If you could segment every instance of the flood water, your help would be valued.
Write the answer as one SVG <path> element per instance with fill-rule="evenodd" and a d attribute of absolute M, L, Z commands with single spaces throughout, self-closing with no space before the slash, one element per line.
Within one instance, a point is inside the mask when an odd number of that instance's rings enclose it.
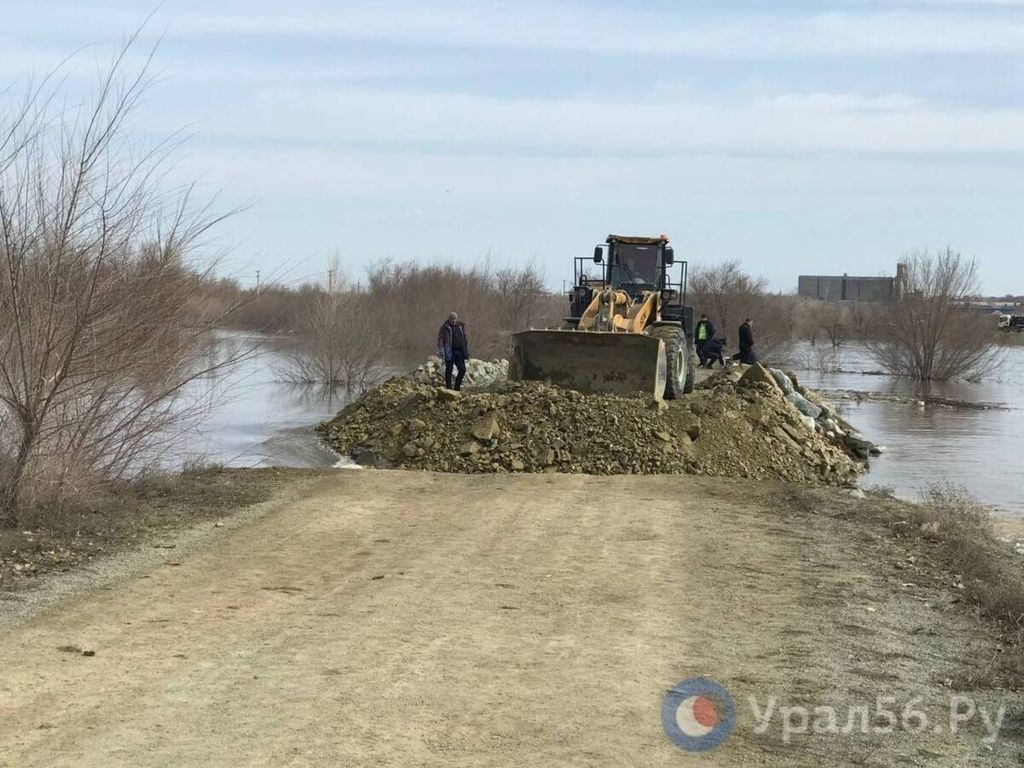
<path fill-rule="evenodd" d="M 870 470 L 861 483 L 865 488 L 874 485 L 890 487 L 901 497 L 916 499 L 922 489 L 937 482 L 961 486 L 1002 516 L 1024 518 L 1024 454 L 1021 450 L 1024 431 L 1024 347 L 1007 347 L 1001 370 L 977 383 L 959 381 L 931 384 L 927 392 L 933 396 L 1002 406 L 1008 410 L 977 410 L 866 400 L 859 403 L 835 399 L 843 416 L 869 439 L 888 448 L 886 455 L 871 461 Z M 822 373 L 797 367 L 797 372 L 803 384 L 818 390 L 854 390 L 912 397 L 922 392 L 920 383 L 880 376 L 851 373 Z M 878 367 L 862 347 L 852 345 L 840 351 L 843 370 L 870 371 Z M 811 363 L 817 354 L 805 346 L 799 358 Z"/>
<path fill-rule="evenodd" d="M 252 334 L 219 332 L 217 354 L 229 359 L 241 355 L 241 359 L 220 372 L 195 382 L 187 397 L 192 402 L 199 400 L 207 404 L 208 412 L 187 431 L 173 451 L 168 453 L 168 466 L 179 467 L 190 461 L 214 463 L 235 467 L 284 466 L 289 467 L 329 467 L 338 462 L 339 456 L 327 448 L 312 429 L 317 423 L 336 414 L 347 402 L 346 395 L 313 387 L 298 386 L 282 382 L 278 372 L 285 359 L 275 348 L 274 340 Z"/>
<path fill-rule="evenodd" d="M 915 499 L 920 490 L 937 481 L 961 485 L 1001 515 L 1024 519 L 1024 454 L 1020 453 L 1024 425 L 1024 347 L 1010 347 L 1002 371 L 980 383 L 932 384 L 930 392 L 935 396 L 1004 406 L 1009 410 L 972 410 L 868 400 L 858 403 L 835 398 L 843 416 L 873 441 L 887 447 L 888 453 L 874 460 L 861 485 L 890 487 L 901 497 Z M 347 403 L 343 395 L 281 383 L 276 370 L 284 360 L 271 344 L 265 344 L 229 371 L 198 383 L 199 394 L 209 399 L 213 409 L 188 436 L 181 450 L 174 451 L 175 465 L 191 459 L 211 461 L 231 466 L 329 467 L 340 458 L 324 446 L 311 427 L 334 414 Z M 821 373 L 813 369 L 817 351 L 802 344 L 796 357 L 806 364 L 794 366 L 802 382 L 816 390 L 854 390 L 913 397 L 920 385 L 891 377 L 848 373 Z M 864 371 L 878 368 L 863 349 L 853 344 L 840 351 L 843 370 Z M 223 333 L 221 339 L 225 354 L 261 339 L 252 335 Z"/>

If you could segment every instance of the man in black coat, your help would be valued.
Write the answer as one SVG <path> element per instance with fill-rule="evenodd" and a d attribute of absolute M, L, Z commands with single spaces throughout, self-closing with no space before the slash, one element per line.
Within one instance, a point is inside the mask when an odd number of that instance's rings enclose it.
<path fill-rule="evenodd" d="M 708 319 L 707 315 L 702 313 L 694 330 L 694 339 L 695 347 L 700 363 L 704 365 L 706 358 L 704 352 L 704 348 L 706 344 L 714 339 L 715 329 L 713 325 Z"/>
<path fill-rule="evenodd" d="M 445 385 L 447 389 L 460 390 L 466 369 L 466 362 L 469 358 L 468 337 L 464 323 L 458 320 L 457 312 L 451 311 L 447 320 L 441 327 L 438 334 L 438 355 L 445 361 Z M 457 376 L 453 387 L 452 376 L 453 367 L 457 369 Z"/>
<path fill-rule="evenodd" d="M 752 318 L 746 318 L 744 323 L 739 328 L 739 353 L 733 356 L 734 359 L 738 359 L 741 363 L 751 365 L 757 361 L 757 357 L 753 350 L 754 344 L 754 339 L 752 331 Z"/>

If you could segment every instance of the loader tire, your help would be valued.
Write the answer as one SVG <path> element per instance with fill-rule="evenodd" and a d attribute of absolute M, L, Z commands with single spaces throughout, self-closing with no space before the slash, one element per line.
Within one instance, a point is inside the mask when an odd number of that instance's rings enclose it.
<path fill-rule="evenodd" d="M 667 367 L 667 381 L 665 389 L 664 398 L 668 400 L 675 399 L 692 391 L 694 382 L 694 370 L 692 362 L 693 353 L 689 342 L 681 327 L 675 326 L 658 326 L 650 330 L 649 335 L 663 341 L 665 348 Z"/>

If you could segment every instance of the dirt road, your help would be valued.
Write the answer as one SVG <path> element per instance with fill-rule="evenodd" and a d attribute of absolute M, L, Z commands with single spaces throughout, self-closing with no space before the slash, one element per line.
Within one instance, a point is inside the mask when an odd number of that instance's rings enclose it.
<path fill-rule="evenodd" d="M 843 726 L 849 706 L 876 704 L 876 695 L 897 696 L 897 711 L 913 697 L 940 724 L 952 682 L 993 643 L 971 618 L 922 586 L 902 587 L 884 565 L 888 545 L 844 514 L 853 502 L 844 496 L 682 477 L 462 476 L 398 472 L 335 472 L 197 554 L 164 564 L 107 590 L 85 594 L 0 634 L 0 766 L 267 766 L 832 765 L 1012 765 L 1018 746 L 1009 738 L 985 745 L 981 725 L 971 722 L 959 733 L 784 734 L 778 719 L 759 735 L 749 701 L 836 706 Z M 701 758 L 668 741 L 659 718 L 663 695 L 675 682 L 703 674 L 724 683 L 735 699 L 737 726 L 721 748 Z"/>

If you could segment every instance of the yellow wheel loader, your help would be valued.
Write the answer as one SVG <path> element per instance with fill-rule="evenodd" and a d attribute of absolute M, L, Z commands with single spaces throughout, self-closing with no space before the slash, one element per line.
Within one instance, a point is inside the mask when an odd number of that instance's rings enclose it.
<path fill-rule="evenodd" d="M 685 305 L 686 262 L 675 262 L 673 249 L 667 237 L 633 237 L 609 235 L 605 243 L 597 246 L 592 259 L 596 275 L 587 275 L 588 258 L 576 258 L 573 289 L 569 292 L 570 313 L 564 330 L 530 330 L 514 334 L 508 375 L 515 380 L 546 380 L 556 385 L 585 392 L 603 392 L 619 394 L 645 393 L 657 399 L 673 399 L 692 390 L 694 365 L 692 346 L 693 308 Z M 680 268 L 673 276 L 673 266 Z"/>

